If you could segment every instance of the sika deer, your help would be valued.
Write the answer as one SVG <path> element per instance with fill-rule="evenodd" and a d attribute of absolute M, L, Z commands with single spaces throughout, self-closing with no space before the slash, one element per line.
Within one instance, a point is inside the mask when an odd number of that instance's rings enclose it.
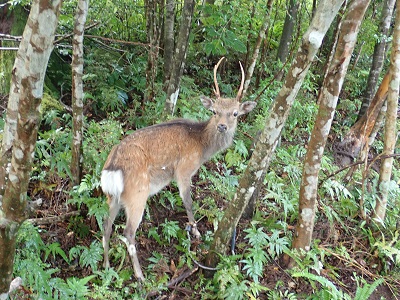
<path fill-rule="evenodd" d="M 104 224 L 104 235 L 103 239 L 104 255 L 104 267 L 109 267 L 108 253 L 110 236 L 115 218 L 121 207 L 124 207 L 127 219 L 124 233 L 129 254 L 131 258 L 137 280 L 144 280 L 139 262 L 135 245 L 135 235 L 143 214 L 148 197 L 157 193 L 174 179 L 177 183 L 182 200 L 186 209 L 189 223 L 192 227 L 192 232 L 196 237 L 200 237 L 192 211 L 192 201 L 190 193 L 191 178 L 203 163 L 208 160 L 217 152 L 225 149 L 231 145 L 236 128 L 238 117 L 249 112 L 255 107 L 256 103 L 251 101 L 240 103 L 242 95 L 244 79 L 244 73 L 241 63 L 242 81 L 236 99 L 221 98 L 216 77 L 217 69 L 223 59 L 222 57 L 214 68 L 215 100 L 202 96 L 201 100 L 204 106 L 215 114 L 207 122 L 197 122 L 185 119 L 179 119 L 144 128 L 136 131 L 122 140 L 120 144 L 113 147 L 103 168 L 101 176 L 101 186 L 108 199 L 109 215 Z"/>

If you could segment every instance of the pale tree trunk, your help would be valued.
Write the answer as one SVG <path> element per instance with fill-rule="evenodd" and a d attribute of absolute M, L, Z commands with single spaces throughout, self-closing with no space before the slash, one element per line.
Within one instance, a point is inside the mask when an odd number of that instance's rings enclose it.
<path fill-rule="evenodd" d="M 77 6 L 74 28 L 74 34 L 72 42 L 73 46 L 73 53 L 71 67 L 72 65 L 72 111 L 73 116 L 72 133 L 73 135 L 71 147 L 72 154 L 71 163 L 71 173 L 72 177 L 71 180 L 72 186 L 78 185 L 80 182 L 82 174 L 82 152 L 83 130 L 83 122 L 84 118 L 83 113 L 83 84 L 82 80 L 84 59 L 83 58 L 83 49 L 84 27 L 88 11 L 89 0 L 79 0 Z"/>
<path fill-rule="evenodd" d="M 169 81 L 166 90 L 166 101 L 164 110 L 166 114 L 173 114 L 175 109 L 176 103 L 179 93 L 181 76 L 182 76 L 185 64 L 186 57 L 193 14 L 194 13 L 195 1 L 193 0 L 185 0 L 184 2 L 179 32 L 174 55 L 172 65 Z"/>
<path fill-rule="evenodd" d="M 344 0 L 323 0 L 319 2 L 316 14 L 303 38 L 293 63 L 290 68 L 286 77 L 284 84 L 272 105 L 264 128 L 261 134 L 245 171 L 239 182 L 239 186 L 235 195 L 227 208 L 215 234 L 215 236 L 206 260 L 207 265 L 214 266 L 218 263 L 219 254 L 225 254 L 230 239 L 244 210 L 257 187 L 263 183 L 263 173 L 269 166 L 270 161 L 296 96 L 315 56 L 329 27 Z"/>
<path fill-rule="evenodd" d="M 163 82 L 165 86 L 168 86 L 168 81 L 170 76 L 170 72 L 172 68 L 172 60 L 174 52 L 174 44 L 175 40 L 174 35 L 174 29 L 175 7 L 175 0 L 166 0 L 166 9 L 164 25 L 164 82 Z"/>
<path fill-rule="evenodd" d="M 294 239 L 292 245 L 293 249 L 309 251 L 313 234 L 318 185 L 318 174 L 320 170 L 324 150 L 336 108 L 337 102 L 354 48 L 359 30 L 361 24 L 366 10 L 370 2 L 369 0 L 353 0 L 349 5 L 348 10 L 340 27 L 338 42 L 334 56 L 329 68 L 320 93 L 319 108 L 308 146 L 304 164 L 299 196 L 299 211 L 297 224 Z"/>
<path fill-rule="evenodd" d="M 160 26 L 159 22 L 158 13 L 157 13 L 159 9 L 158 0 L 147 0 L 147 12 L 146 16 L 147 20 L 147 37 L 149 45 L 148 58 L 147 62 L 146 77 L 146 90 L 144 98 L 145 102 L 149 101 L 153 101 L 155 97 L 155 85 L 157 73 L 157 62 L 159 53 L 160 31 Z"/>
<path fill-rule="evenodd" d="M 396 18 L 391 56 L 391 62 L 389 70 L 390 78 L 389 88 L 387 100 L 387 109 L 385 125 L 384 145 L 383 154 L 386 155 L 390 155 L 394 153 L 394 151 L 396 140 L 396 126 L 397 112 L 400 78 L 400 0 L 396 0 Z M 389 185 L 392 172 L 393 161 L 394 157 L 390 157 L 383 159 L 380 170 L 379 185 L 379 199 L 376 203 L 375 210 L 373 216 L 374 219 L 383 224 L 385 216 L 389 193 Z"/>
<path fill-rule="evenodd" d="M 14 121 L 13 143 L 9 150 L 11 154 L 11 163 L 2 201 L 0 202 L 0 298 L 6 297 L 12 277 L 16 235 L 20 225 L 26 218 L 25 210 L 27 199 L 27 191 L 36 141 L 38 126 L 40 122 L 39 109 L 43 92 L 43 83 L 48 60 L 53 47 L 54 36 L 57 25 L 61 1 L 43 1 L 35 0 L 32 4 L 30 13 L 17 56 L 13 70 L 12 85 L 10 92 L 10 101 L 14 101 L 14 105 L 17 105 L 17 109 L 6 112 L 17 115 L 6 119 Z"/>
<path fill-rule="evenodd" d="M 13 70 L 11 73 L 11 77 L 10 92 L 7 107 L 7 113 L 3 133 L 0 161 L 0 204 L 1 202 L 1 198 L 4 193 L 5 186 L 8 179 L 8 170 L 11 160 L 11 154 L 13 142 L 16 132 L 18 112 L 18 108 L 20 97 L 18 93 L 21 83 L 21 73 L 24 69 L 25 62 L 29 43 L 32 32 L 28 32 L 29 28 L 25 27 L 24 33 L 27 37 L 22 39 L 15 60 Z"/>
<path fill-rule="evenodd" d="M 379 39 L 376 43 L 374 48 L 374 52 L 372 60 L 372 64 L 370 70 L 367 82 L 366 87 L 362 96 L 363 100 L 357 119 L 358 120 L 365 114 L 371 102 L 372 98 L 375 93 L 376 88 L 379 77 L 384 63 L 387 43 L 389 30 L 394 7 L 395 0 L 384 0 L 382 6 L 381 19 L 379 29 Z"/>
<path fill-rule="evenodd" d="M 246 73 L 243 94 L 244 95 L 246 94 L 250 83 L 250 81 L 253 75 L 255 66 L 259 55 L 260 49 L 262 42 L 265 38 L 267 30 L 270 20 L 270 12 L 273 1 L 274 0 L 268 0 L 267 5 L 267 10 L 261 27 L 253 50 L 253 54 Z"/>

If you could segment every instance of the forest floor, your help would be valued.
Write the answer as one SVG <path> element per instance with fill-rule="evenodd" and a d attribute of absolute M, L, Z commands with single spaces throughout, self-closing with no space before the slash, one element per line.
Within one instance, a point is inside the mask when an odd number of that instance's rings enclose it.
<path fill-rule="evenodd" d="M 351 257 L 345 257 L 332 252 L 330 256 L 324 259 L 330 266 L 321 270 L 321 274 L 333 282 L 347 293 L 354 296 L 358 285 L 354 278 L 354 274 L 372 283 L 384 269 L 388 270 L 392 267 L 382 265 L 382 261 L 375 253 L 371 253 L 369 242 L 356 228 L 348 229 L 354 227 L 354 223 L 342 224 L 334 223 L 333 227 L 322 214 L 315 225 L 313 238 L 319 240 L 319 245 L 328 251 L 338 245 L 343 245 Z M 69 196 L 67 192 L 68 181 L 58 178 L 53 178 L 53 182 L 48 182 L 46 186 L 51 188 L 42 188 L 41 183 L 32 181 L 28 192 L 31 200 L 42 199 L 42 204 L 31 212 L 30 217 L 32 221 L 41 218 L 41 236 L 46 245 L 57 241 L 66 254 L 73 247 L 77 245 L 89 246 L 96 239 L 101 241 L 100 230 L 94 217 L 87 217 L 87 212 L 83 206 L 78 213 L 82 218 L 78 218 L 88 230 L 87 234 L 83 237 L 76 234 L 71 228 L 71 219 L 62 217 L 69 213 L 76 212 L 76 208 L 66 205 Z M 200 267 L 194 272 L 188 272 L 187 266 L 177 270 L 176 266 L 179 260 L 179 252 L 172 246 L 176 241 L 172 240 L 170 245 L 161 245 L 145 234 L 139 234 L 137 241 L 139 258 L 143 267 L 147 269 L 149 255 L 153 252 L 163 253 L 170 258 L 170 262 L 155 266 L 152 271 L 162 277 L 165 273 L 178 277 L 186 273 L 190 274 L 175 286 L 164 293 L 161 298 L 159 294 L 155 297 L 147 297 L 151 299 L 201 299 L 201 294 L 196 289 L 199 272 L 203 271 Z M 279 288 L 283 291 L 290 291 L 298 295 L 298 299 L 304 299 L 313 294 L 313 288 L 305 279 L 291 277 L 280 261 L 273 261 L 265 269 L 261 284 L 271 289 L 276 289 L 277 283 L 282 282 Z M 148 201 L 148 207 L 151 220 L 144 219 L 139 229 L 144 233 L 153 227 L 159 227 L 166 219 L 177 221 L 183 229 L 187 218 L 184 209 L 167 209 L 163 206 L 157 204 L 157 195 Z M 82 268 L 76 263 L 69 264 L 59 256 L 50 261 L 52 267 L 60 270 L 52 275 L 62 278 L 76 277 L 80 278 L 91 275 L 93 271 L 89 268 Z M 382 299 L 391 300 L 400 300 L 400 281 L 385 276 L 385 283 L 378 287 L 369 299 L 374 300 Z M 192 193 L 197 201 L 201 201 L 210 191 L 205 180 L 200 182 L 197 175 L 193 178 Z M 248 227 L 249 220 L 241 220 L 237 229 L 237 245 L 246 243 L 244 229 Z M 204 217 L 198 224 L 199 232 L 213 231 L 213 225 Z M 224 200 L 215 195 L 218 208 L 223 209 L 225 205 Z M 191 251 L 196 251 L 202 241 L 192 240 Z M 0 97 L 0 107 L 3 113 L 6 106 L 6 97 Z M 126 258 L 122 268 L 131 269 L 130 260 Z M 124 224 L 124 215 L 120 214 L 115 223 Z M 121 243 L 115 236 L 110 243 Z M 238 247 L 235 252 L 239 255 L 243 248 Z M 261 294 L 259 299 L 267 299 L 266 295 Z M 166 187 L 175 193 L 174 187 Z M 212 164 L 208 163 L 208 169 L 213 168 Z M 291 224 L 293 231 L 295 224 Z M 100 190 L 97 196 L 101 197 Z"/>
<path fill-rule="evenodd" d="M 329 268 L 323 269 L 320 275 L 324 276 L 333 282 L 347 293 L 354 296 L 357 288 L 357 283 L 354 279 L 354 273 L 371 283 L 383 269 L 382 262 L 378 257 L 374 257 L 374 253 L 369 253 L 368 241 L 355 231 L 349 236 L 348 231 L 343 230 L 343 224 L 332 227 L 326 219 L 320 217 L 315 227 L 314 238 L 320 240 L 319 246 L 329 250 L 340 244 L 346 248 L 351 257 L 345 257 L 334 253 L 325 259 L 329 264 Z M 194 288 L 198 282 L 198 274 L 203 271 L 199 268 L 196 272 L 191 272 L 185 267 L 179 270 L 175 269 L 179 259 L 179 253 L 172 245 L 177 241 L 172 240 L 170 245 L 161 245 L 145 234 L 139 234 L 137 239 L 139 259 L 145 269 L 149 263 L 148 259 L 151 253 L 156 252 L 161 253 L 170 258 L 170 262 L 165 262 L 154 267 L 152 271 L 161 276 L 167 273 L 177 278 L 185 272 L 191 275 L 185 278 L 175 287 L 163 293 L 163 297 L 148 297 L 148 299 L 201 299 L 201 293 Z M 94 218 L 88 218 L 85 211 L 81 209 L 82 220 L 89 229 L 89 233 L 83 238 L 76 235 L 72 230 L 68 219 L 40 225 L 43 239 L 45 243 L 58 242 L 66 253 L 74 246 L 79 245 L 89 246 L 94 239 L 101 240 L 100 231 Z M 279 261 L 274 261 L 266 267 L 261 284 L 271 289 L 276 289 L 277 282 L 284 282 L 280 287 L 281 291 L 289 291 L 298 295 L 298 299 L 304 299 L 313 293 L 313 289 L 308 282 L 300 278 L 292 278 Z M 67 195 L 62 191 L 67 183 L 59 181 L 58 188 L 54 188 L 52 192 L 35 194 L 33 198 L 43 197 L 43 205 L 35 211 L 35 218 L 45 218 L 64 215 L 67 210 L 71 211 L 75 208 L 65 206 Z M 139 230 L 146 233 L 149 228 L 157 227 L 167 219 L 177 221 L 183 229 L 186 221 L 184 209 L 169 209 L 157 204 L 157 195 L 147 203 L 151 220 L 144 218 Z M 50 263 L 61 271 L 53 275 L 61 278 L 90 276 L 93 271 L 89 268 L 83 269 L 76 263 L 67 264 L 65 260 L 57 258 Z M 394 300 L 400 299 L 400 282 L 385 277 L 387 284 L 381 284 L 369 299 L 375 300 L 380 299 Z M 202 193 L 209 193 L 206 182 L 197 183 L 194 177 L 193 192 L 195 199 L 202 199 Z M 248 221 L 242 220 L 239 225 L 236 244 L 245 243 L 243 230 L 248 225 Z M 204 218 L 198 225 L 200 232 L 212 231 L 213 225 Z M 195 251 L 201 242 L 192 239 L 192 250 Z M 116 221 L 117 224 L 124 224 L 124 215 L 120 214 Z M 123 268 L 131 268 L 130 261 L 126 257 Z M 122 243 L 114 236 L 110 243 Z M 223 208 L 224 200 L 217 201 L 219 207 Z M 268 299 L 266 295 L 261 294 L 259 299 Z M 31 185 L 31 192 L 35 189 L 34 181 Z M 238 248 L 238 255 L 242 249 Z M 348 225 L 354 227 L 354 223 Z M 132 276 L 132 281 L 136 280 Z"/>

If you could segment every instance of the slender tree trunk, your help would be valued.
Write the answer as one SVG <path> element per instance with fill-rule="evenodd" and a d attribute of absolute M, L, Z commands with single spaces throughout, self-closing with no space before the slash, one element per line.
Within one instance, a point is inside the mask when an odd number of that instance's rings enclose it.
<path fill-rule="evenodd" d="M 72 66 L 72 111 L 73 116 L 72 133 L 73 135 L 71 147 L 72 154 L 71 163 L 71 172 L 72 176 L 71 180 L 72 186 L 79 185 L 82 175 L 82 152 L 83 130 L 83 123 L 84 119 L 83 112 L 83 84 L 82 80 L 84 59 L 83 58 L 83 48 L 84 28 L 88 11 L 89 0 L 79 0 L 77 6 L 74 29 L 74 34 L 72 42 L 73 46 L 73 54 L 71 66 Z"/>
<path fill-rule="evenodd" d="M 174 54 L 173 63 L 167 88 L 166 93 L 165 114 L 173 114 L 175 109 L 177 99 L 179 94 L 181 77 L 184 69 L 188 45 L 190 32 L 191 28 L 191 23 L 194 11 L 195 1 L 193 0 L 185 0 L 182 12 L 182 15 L 179 33 Z"/>
<path fill-rule="evenodd" d="M 375 93 L 376 88 L 379 77 L 384 63 L 389 30 L 394 7 L 395 0 L 386 0 L 381 4 L 383 5 L 381 15 L 381 19 L 379 29 L 379 38 L 375 45 L 374 52 L 372 60 L 372 64 L 370 70 L 365 90 L 362 97 L 363 99 L 362 105 L 358 114 L 357 121 L 365 114 L 371 102 L 372 98 Z"/>
<path fill-rule="evenodd" d="M 175 40 L 174 33 L 175 6 L 175 0 L 166 0 L 166 11 L 164 25 L 164 86 L 168 86 L 169 76 L 170 78 L 170 72 L 172 68 L 172 60 L 174 52 L 174 44 Z"/>
<path fill-rule="evenodd" d="M 289 6 L 287 11 L 280 41 L 277 55 L 277 59 L 283 63 L 285 63 L 289 53 L 290 44 L 291 44 L 293 37 L 294 26 L 296 22 L 299 4 L 297 0 L 289 0 Z M 276 80 L 281 80 L 283 75 L 282 71 Z"/>
<path fill-rule="evenodd" d="M 318 180 L 318 173 L 319 173 L 324 150 L 335 112 L 338 99 L 348 67 L 357 39 L 358 32 L 366 10 L 370 2 L 369 0 L 353 0 L 348 7 L 348 11 L 340 27 L 339 38 L 334 57 L 329 67 L 327 75 L 324 81 L 319 101 L 320 105 L 308 146 L 303 171 L 299 197 L 299 216 L 296 228 L 295 236 L 292 245 L 293 249 L 302 249 L 308 251 L 310 248 L 314 226 L 315 212 L 315 206 L 317 198 Z"/>
<path fill-rule="evenodd" d="M 253 32 L 253 20 L 255 15 L 256 9 L 257 3 L 258 5 L 258 0 L 251 2 L 251 13 L 248 19 L 248 25 L 247 36 L 246 49 L 247 49 L 243 66 L 246 71 L 247 67 L 247 66 L 251 49 L 251 45 L 250 41 L 252 40 Z"/>
<path fill-rule="evenodd" d="M 16 235 L 20 225 L 26 218 L 25 210 L 27 199 L 27 192 L 38 128 L 40 120 L 39 109 L 43 92 L 43 81 L 49 57 L 53 47 L 54 37 L 61 5 L 61 1 L 43 1 L 35 0 L 32 4 L 30 13 L 17 56 L 13 70 L 12 85 L 10 92 L 10 100 L 18 107 L 6 113 L 17 114 L 5 120 L 14 122 L 9 128 L 13 127 L 12 146 L 8 150 L 11 154 L 11 161 L 8 178 L 5 188 L 3 198 L 0 203 L 0 298 L 4 298 L 7 294 L 12 277 Z M 11 139 L 5 135 L 2 139 Z M 22 63 L 20 58 L 24 58 Z"/>
<path fill-rule="evenodd" d="M 270 19 L 270 12 L 273 1 L 274 0 L 268 0 L 267 5 L 267 10 L 261 27 L 255 44 L 252 57 L 246 73 L 244 86 L 243 95 L 245 95 L 248 89 L 250 82 L 251 79 L 253 75 L 255 66 L 259 55 L 260 49 L 262 43 L 265 38 Z"/>
<path fill-rule="evenodd" d="M 389 71 L 390 79 L 387 101 L 387 109 L 385 125 L 385 133 L 383 154 L 390 155 L 394 153 L 397 132 L 396 127 L 400 78 L 400 0 L 396 0 L 396 19 L 394 31 L 393 45 L 391 55 L 391 63 Z M 376 203 L 375 210 L 373 216 L 373 218 L 383 224 L 386 212 L 389 195 L 389 185 L 392 172 L 393 161 L 393 157 L 389 157 L 384 159 L 381 164 L 379 182 L 379 199 Z"/>
<path fill-rule="evenodd" d="M 157 73 L 157 62 L 159 53 L 160 31 L 160 27 L 159 20 L 157 12 L 159 8 L 158 0 L 147 0 L 147 32 L 148 42 L 150 46 L 148 53 L 147 67 L 146 72 L 146 90 L 144 98 L 144 102 L 153 101 L 155 97 L 155 85 Z"/>
<path fill-rule="evenodd" d="M 12 11 L 9 10 L 9 5 L 4 5 L 0 7 L 0 32 L 3 34 L 8 34 L 14 36 L 21 36 L 25 26 L 28 15 L 22 5 L 15 5 Z M 12 76 L 11 72 L 13 65 L 15 61 L 17 51 L 13 50 L 0 50 L 0 74 L 2 74 L 0 77 L 0 95 L 4 95 L 9 93 L 10 89 L 11 76 Z M 14 48 L 19 46 L 18 41 L 8 41 L 0 40 L 0 46 Z M 1 4 L 7 3 L 9 1 L 1 0 L 0 3 Z M 7 26 L 11 22 L 11 26 Z"/>
<path fill-rule="evenodd" d="M 390 81 L 389 72 L 387 72 L 382 81 L 379 88 L 369 106 L 367 111 L 350 129 L 341 142 L 335 144 L 334 148 L 335 156 L 337 163 L 344 166 L 349 164 L 358 157 L 373 130 L 383 104 L 386 99 Z M 345 177 L 350 177 L 350 174 Z"/>
<path fill-rule="evenodd" d="M 222 254 L 226 253 L 229 241 L 238 222 L 253 193 L 263 181 L 262 174 L 268 167 L 282 130 L 294 101 L 303 81 L 329 27 L 337 13 L 344 0 L 320 0 L 316 14 L 303 38 L 294 61 L 289 70 L 283 86 L 271 107 L 269 116 L 266 120 L 265 128 L 261 134 L 247 167 L 242 177 L 239 181 L 239 187 L 234 197 L 225 211 L 223 219 L 219 225 L 209 252 L 206 258 L 206 265 L 215 266 L 219 259 L 218 254 Z"/>

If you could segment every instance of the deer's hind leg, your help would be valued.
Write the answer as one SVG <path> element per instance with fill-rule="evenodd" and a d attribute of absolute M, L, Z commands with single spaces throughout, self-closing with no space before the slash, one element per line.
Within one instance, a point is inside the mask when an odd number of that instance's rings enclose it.
<path fill-rule="evenodd" d="M 149 189 L 147 183 L 144 187 L 142 184 L 139 188 L 137 185 L 127 187 L 121 197 L 123 200 L 123 206 L 124 204 L 127 219 L 124 234 L 126 238 L 125 242 L 133 265 L 135 275 L 138 280 L 143 281 L 144 278 L 139 261 L 137 253 L 136 244 L 135 240 L 136 232 L 141 222 L 147 199 L 149 195 Z"/>
<path fill-rule="evenodd" d="M 109 250 L 109 242 L 112 230 L 112 227 L 115 219 L 120 209 L 120 204 L 118 199 L 114 197 L 107 195 L 109 210 L 109 214 L 104 221 L 103 228 L 103 238 L 102 243 L 103 241 L 104 257 L 104 261 L 103 266 L 106 268 L 110 267 L 109 266 L 109 258 L 108 254 Z"/>

